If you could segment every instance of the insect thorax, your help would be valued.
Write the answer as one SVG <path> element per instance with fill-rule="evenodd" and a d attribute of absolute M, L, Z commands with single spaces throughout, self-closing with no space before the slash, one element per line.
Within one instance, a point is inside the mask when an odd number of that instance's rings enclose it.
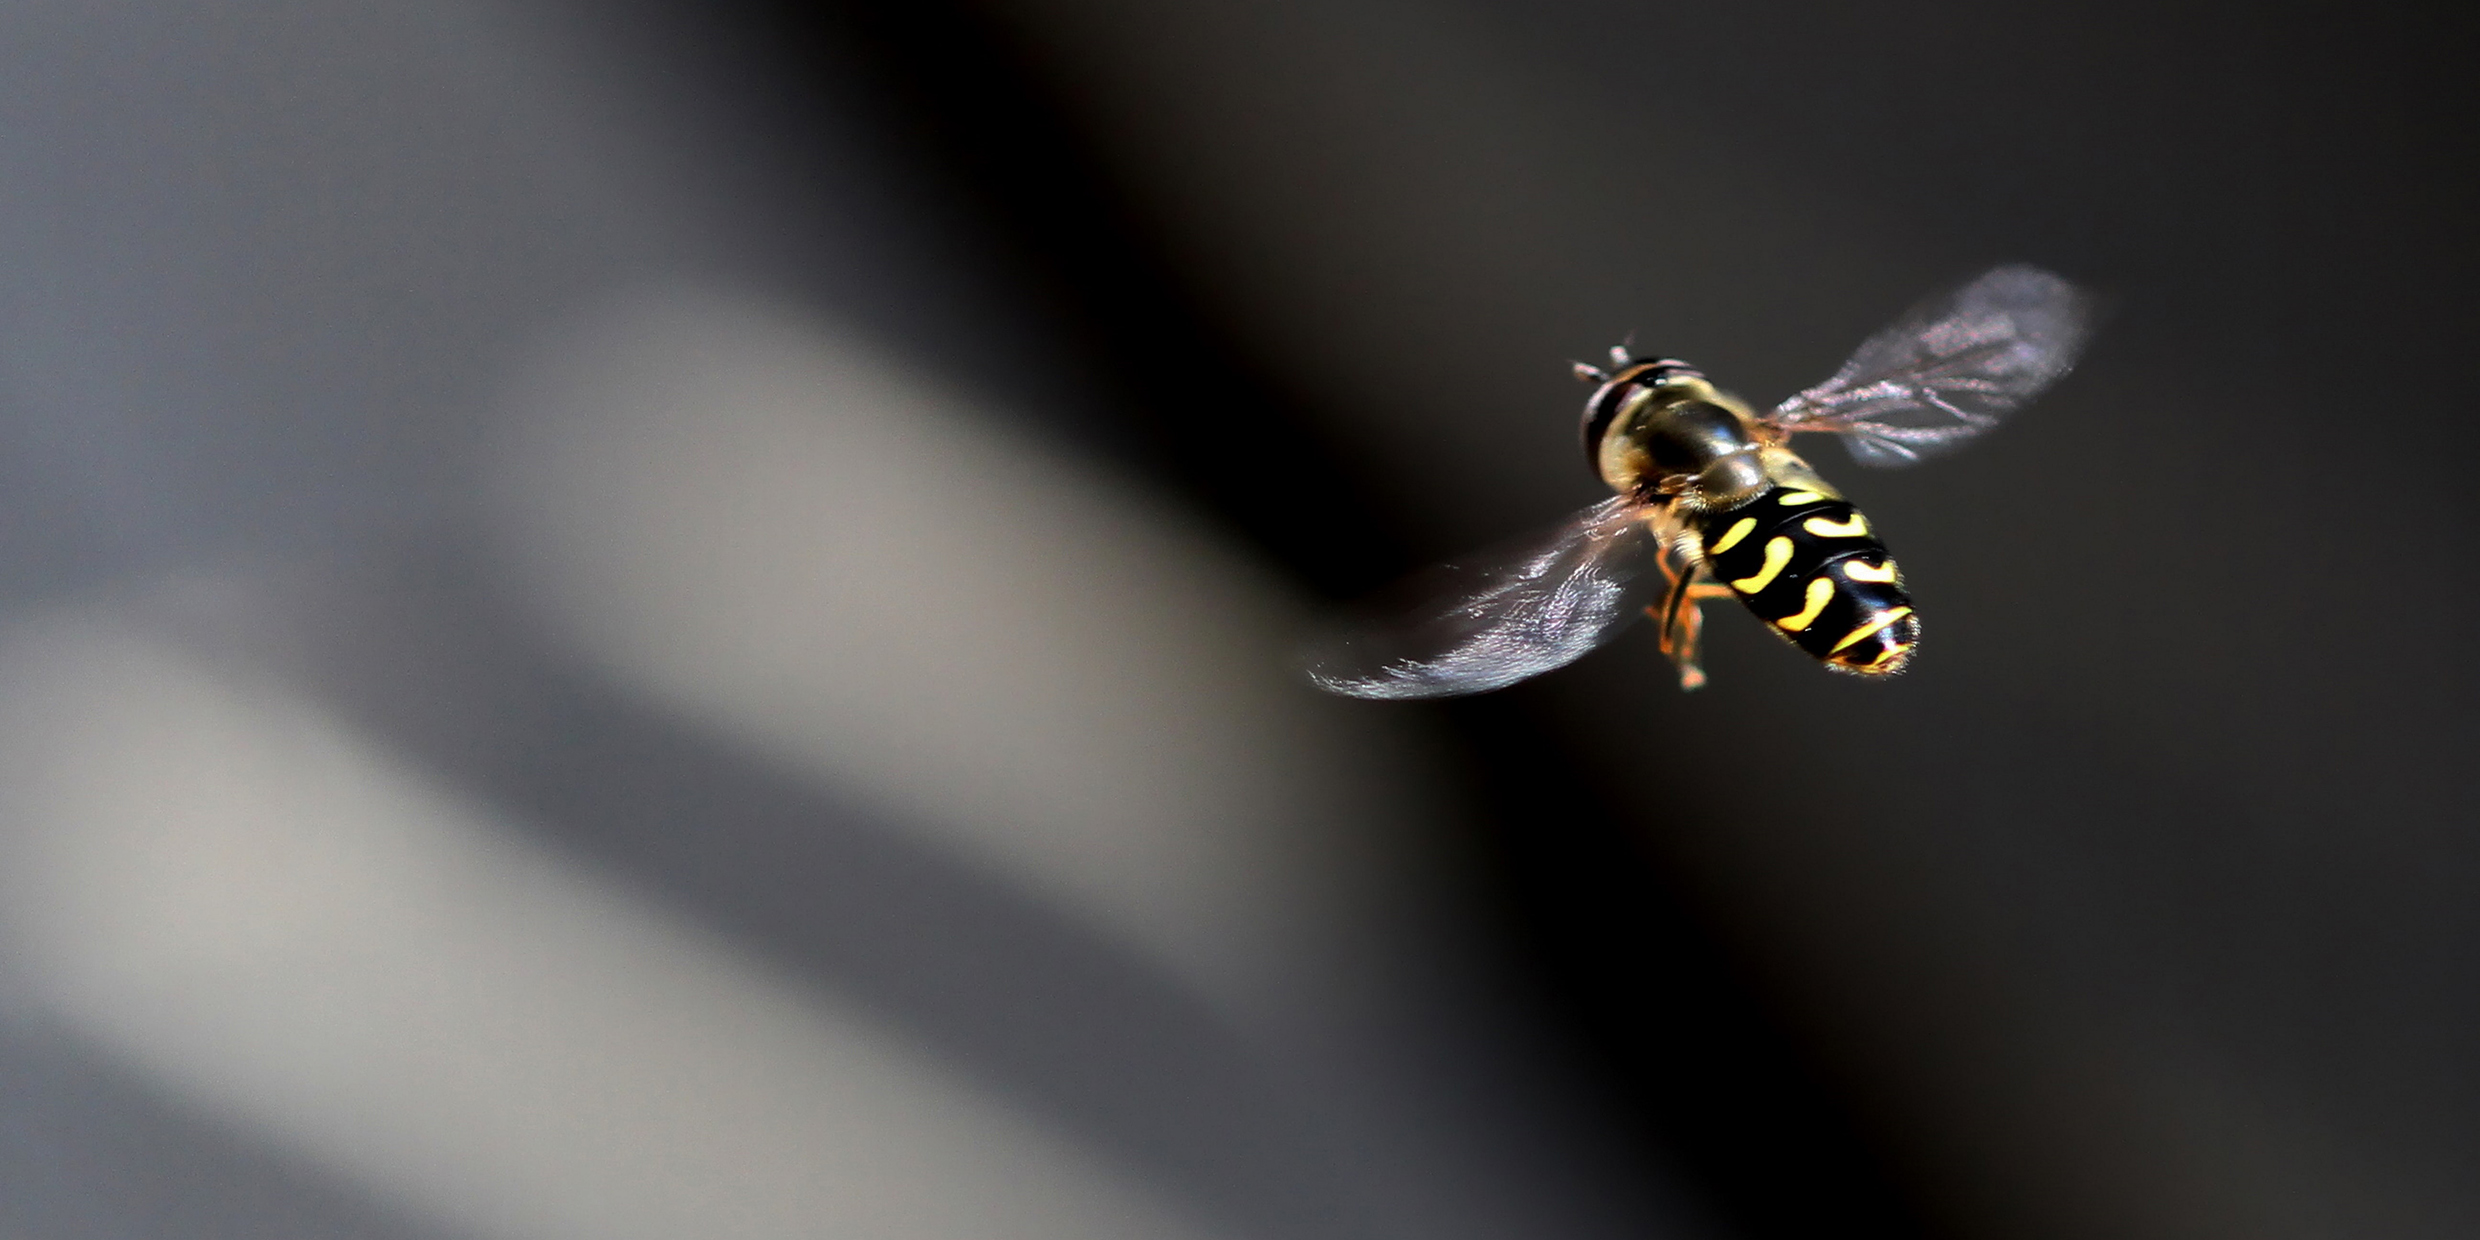
<path fill-rule="evenodd" d="M 1683 363 L 1667 362 L 1640 363 L 1620 371 L 1587 403 L 1586 418 L 1587 447 L 1598 473 L 1621 494 L 1673 495 L 1681 508 L 1694 512 L 1729 509 L 1764 491 L 1776 456 L 1789 457 L 1741 401 L 1717 389 Z"/>

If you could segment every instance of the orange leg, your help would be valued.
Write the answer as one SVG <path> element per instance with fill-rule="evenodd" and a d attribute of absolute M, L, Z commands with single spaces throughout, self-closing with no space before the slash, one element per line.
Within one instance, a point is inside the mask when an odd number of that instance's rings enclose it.
<path fill-rule="evenodd" d="M 1700 557 L 1694 557 L 1684 548 L 1674 543 L 1663 550 L 1658 562 L 1670 586 L 1663 603 L 1646 608 L 1648 616 L 1655 620 L 1660 629 L 1660 649 L 1677 667 L 1683 691 L 1701 688 L 1707 679 L 1697 659 L 1702 627 L 1701 600 L 1732 597 L 1730 589 L 1708 576 Z"/>

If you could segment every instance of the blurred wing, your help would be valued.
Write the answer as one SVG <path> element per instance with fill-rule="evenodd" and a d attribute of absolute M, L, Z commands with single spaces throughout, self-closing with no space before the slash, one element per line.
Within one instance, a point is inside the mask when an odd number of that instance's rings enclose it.
<path fill-rule="evenodd" d="M 1499 548 L 1441 566 L 1404 584 L 1413 591 L 1411 605 L 1385 609 L 1374 621 L 1350 627 L 1311 652 L 1306 673 L 1317 686 L 1337 694 L 1376 699 L 1426 698 L 1491 691 L 1573 662 L 1621 632 L 1667 584 L 1656 565 L 1661 542 L 1646 522 L 1662 510 L 1616 496 L 1580 514 L 1543 539 Z"/>
<path fill-rule="evenodd" d="M 2030 266 L 2004 266 L 1919 307 L 1865 343 L 1830 380 L 1782 403 L 1765 420 L 1790 432 L 1839 432 L 1859 464 L 1881 467 L 1903 466 L 1952 448 L 1988 430 L 2071 368 L 2086 336 L 2089 299 L 2064 279 Z"/>

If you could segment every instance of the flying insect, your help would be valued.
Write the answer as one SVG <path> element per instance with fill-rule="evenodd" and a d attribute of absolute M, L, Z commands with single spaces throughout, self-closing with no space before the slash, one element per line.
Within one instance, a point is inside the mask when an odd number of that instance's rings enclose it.
<path fill-rule="evenodd" d="M 1649 615 L 1685 690 L 1706 683 L 1698 654 L 1705 601 L 1734 597 L 1776 634 L 1835 671 L 1879 679 L 1905 670 L 1919 645 L 1921 624 L 1896 563 L 1865 516 L 1788 445 L 1795 434 L 1836 434 L 1862 467 L 1904 467 L 1958 447 L 1991 429 L 2071 369 L 2086 336 L 2090 300 L 2069 282 L 2032 266 L 2001 266 L 1920 305 L 1864 343 L 1833 377 L 1760 414 L 1685 362 L 1612 350 L 1608 369 L 1576 363 L 1577 377 L 1596 384 L 1579 428 L 1588 463 L 1615 494 L 1538 539 L 1439 566 L 1411 606 L 1330 640 L 1307 663 L 1311 681 L 1330 692 L 1376 699 L 1428 698 L 1491 691 L 1569 664 Z"/>

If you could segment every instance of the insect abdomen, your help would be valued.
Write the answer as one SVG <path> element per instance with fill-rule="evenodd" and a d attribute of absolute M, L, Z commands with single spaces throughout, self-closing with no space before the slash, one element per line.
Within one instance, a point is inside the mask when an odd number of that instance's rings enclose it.
<path fill-rule="evenodd" d="M 1872 675 L 1890 674 L 1904 667 L 1918 641 L 1919 625 L 1893 560 L 1857 509 L 1844 500 L 1817 492 L 1776 485 L 1734 509 L 1705 515 L 1699 521 L 1708 571 L 1776 632 L 1834 669 Z"/>

